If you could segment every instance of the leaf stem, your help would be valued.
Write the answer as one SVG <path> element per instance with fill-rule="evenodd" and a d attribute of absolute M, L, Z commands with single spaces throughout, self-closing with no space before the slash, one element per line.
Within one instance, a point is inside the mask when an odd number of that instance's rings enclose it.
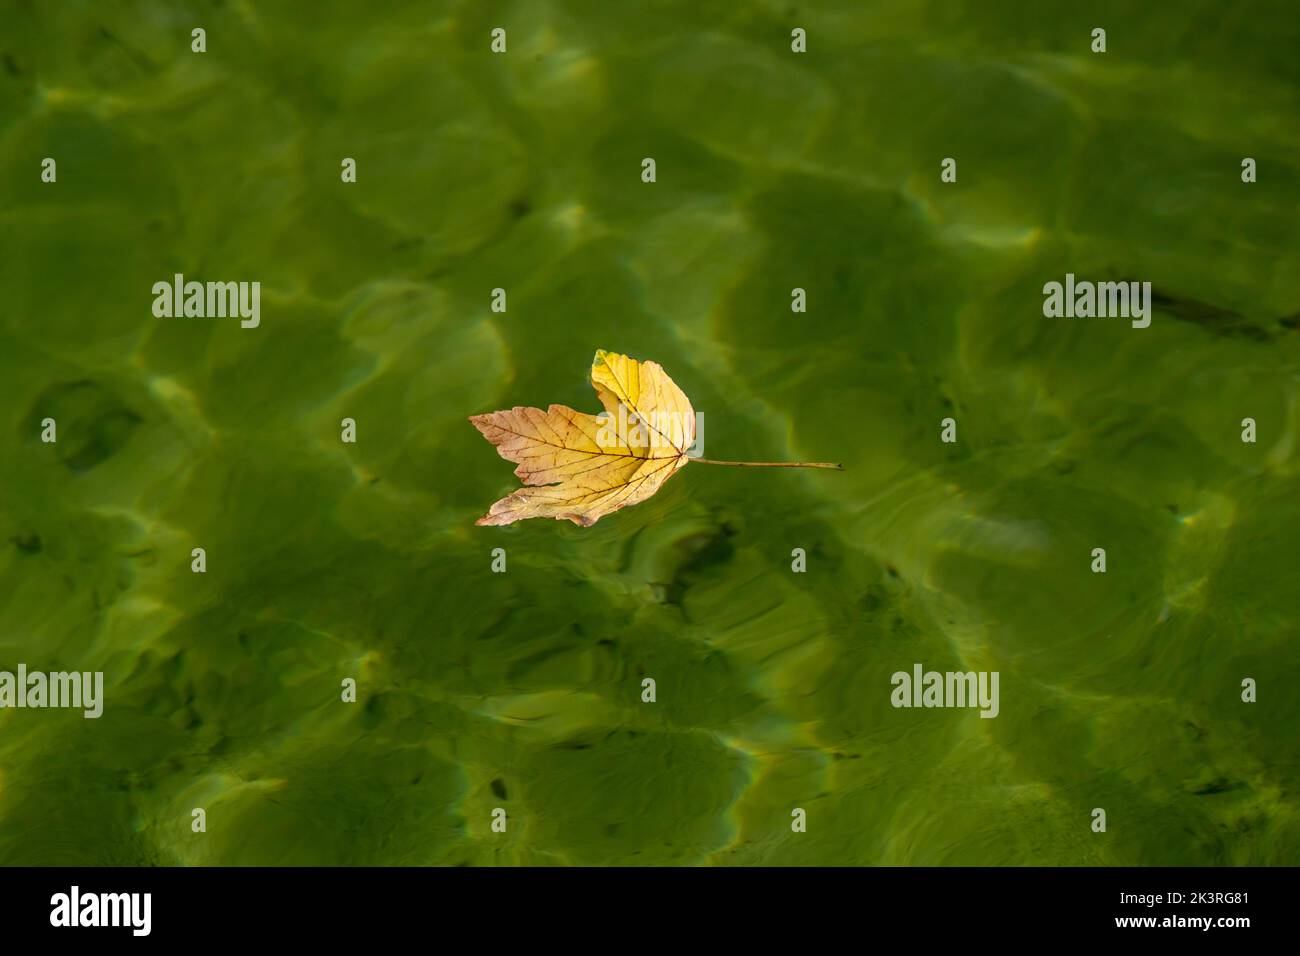
<path fill-rule="evenodd" d="M 783 468 L 815 468 L 837 470 L 843 470 L 843 465 L 839 463 L 813 462 L 753 462 L 713 460 L 700 458 L 688 458 L 689 461 L 707 464 L 744 467 Z"/>

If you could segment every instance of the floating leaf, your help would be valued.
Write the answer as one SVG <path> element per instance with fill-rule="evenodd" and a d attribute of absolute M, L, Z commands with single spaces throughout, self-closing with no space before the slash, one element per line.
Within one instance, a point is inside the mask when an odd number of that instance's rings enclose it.
<path fill-rule="evenodd" d="M 514 472 L 526 486 L 493 504 L 489 512 L 475 522 L 480 525 L 503 525 L 534 517 L 553 517 L 589 527 L 603 516 L 651 497 L 670 477 L 689 462 L 757 467 L 793 467 L 842 468 L 839 464 L 722 462 L 692 457 L 688 454 L 695 439 L 695 412 L 685 395 L 657 362 L 640 362 L 621 354 L 596 351 L 590 379 L 606 412 L 593 416 L 562 405 L 552 405 L 545 410 L 523 406 L 470 417 L 470 421 L 495 446 L 502 457 L 519 465 Z"/>

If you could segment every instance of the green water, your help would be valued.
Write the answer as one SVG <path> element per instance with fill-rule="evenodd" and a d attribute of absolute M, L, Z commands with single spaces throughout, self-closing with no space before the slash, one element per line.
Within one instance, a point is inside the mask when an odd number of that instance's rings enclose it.
<path fill-rule="evenodd" d="M 1299 858 L 1300 420 L 1300 20 L 1282 3 L 755 2 L 278 3 L 2 2 L 0 21 L 0 669 L 103 671 L 104 716 L 49 709 L 0 710 L 0 864 L 1283 864 Z M 489 529 L 472 523 L 517 480 L 465 417 L 518 404 L 599 409 L 585 376 L 597 347 L 659 361 L 703 413 L 709 458 L 844 461 L 844 473 L 686 467 L 651 500 L 584 528 L 547 520 Z M 1149 329 L 1115 318 L 1044 318 L 1042 285 L 1065 277 L 1149 280 L 1160 299 Z M 913 667 L 1000 673 L 1000 713 L 891 707 L 891 675 Z M 153 283 L 186 278 L 262 282 L 261 321 L 153 317 Z M 496 26 L 507 28 L 507 54 L 488 51 Z M 1108 29 L 1107 53 L 1089 51 L 1095 26 Z M 790 52 L 793 27 L 807 30 L 807 54 Z M 193 27 L 207 29 L 207 53 L 190 52 Z M 1258 182 L 1241 182 L 1242 157 L 1258 161 Z M 790 311 L 793 287 L 807 290 L 808 313 Z M 940 182 L 942 158 L 957 159 L 957 182 Z M 43 418 L 57 420 L 57 444 L 40 442 Z M 357 443 L 339 441 L 343 417 L 356 419 Z M 57 159 L 57 183 L 41 182 L 42 158 Z M 341 183 L 342 158 L 357 160 L 357 183 Z M 640 181 L 642 158 L 656 159 L 657 182 Z"/>

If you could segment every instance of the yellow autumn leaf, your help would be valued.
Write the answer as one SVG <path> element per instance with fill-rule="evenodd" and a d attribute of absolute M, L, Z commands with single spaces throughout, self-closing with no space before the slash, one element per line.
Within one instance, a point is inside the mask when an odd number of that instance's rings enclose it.
<path fill-rule="evenodd" d="M 759 463 L 710 461 L 688 455 L 695 438 L 695 412 L 686 396 L 658 363 L 597 350 L 591 372 L 591 382 L 606 412 L 593 416 L 562 405 L 551 405 L 545 410 L 523 406 L 469 417 L 471 421 L 504 459 L 517 463 L 515 473 L 525 486 L 493 504 L 488 513 L 475 522 L 480 525 L 503 525 L 534 517 L 553 517 L 589 527 L 603 516 L 651 497 L 670 477 L 689 462 L 767 467 L 841 468 L 830 463 Z"/>

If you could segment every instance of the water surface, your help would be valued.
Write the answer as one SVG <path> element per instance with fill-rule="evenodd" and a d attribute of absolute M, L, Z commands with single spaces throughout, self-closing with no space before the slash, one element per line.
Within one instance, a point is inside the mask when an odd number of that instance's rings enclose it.
<path fill-rule="evenodd" d="M 1296 862 L 1300 604 L 1297 359 L 1300 31 L 1290 3 L 1176 4 L 753 2 L 314 3 L 104 4 L 0 3 L 0 668 L 103 670 L 105 715 L 29 710 L 0 712 L 0 863 L 21 864 L 1270 864 Z M 843 460 L 844 473 L 686 467 L 653 499 L 584 529 L 556 521 L 477 529 L 472 521 L 517 482 L 465 416 L 519 404 L 599 409 L 585 375 L 597 347 L 659 361 L 704 414 L 710 458 Z M 1162 302 L 1148 330 L 1118 319 L 1044 319 L 1041 288 L 1066 276 L 1151 281 Z M 1000 672 L 1000 715 L 890 707 L 890 674 L 913 666 Z M 174 275 L 262 282 L 262 323 L 153 317 L 151 286 Z M 488 52 L 495 26 L 508 29 L 508 54 Z M 38 441 L 44 417 L 57 418 L 58 444 Z M 58 183 L 39 181 L 43 157 L 57 157 Z M 1108 52 L 1089 52 L 1093 27 L 1108 29 Z M 941 158 L 958 159 L 957 183 L 940 182 Z M 357 159 L 358 182 L 340 182 L 341 158 Z M 1240 701 L 1244 677 L 1259 681 L 1259 703 Z M 808 53 L 789 51 L 794 26 L 808 31 Z M 193 27 L 206 28 L 208 53 L 189 51 Z M 808 313 L 790 312 L 793 287 L 807 289 Z M 207 573 L 190 573 L 191 548 L 206 549 Z M 1240 181 L 1244 156 L 1258 160 L 1258 183 Z M 339 442 L 343 417 L 357 421 L 357 444 Z M 490 832 L 494 807 L 508 810 L 508 833 Z M 355 705 L 339 701 L 344 677 L 360 684 Z M 207 833 L 190 832 L 193 808 L 207 809 Z M 508 552 L 508 573 L 490 573 L 495 547 Z M 657 183 L 639 181 L 645 156 L 656 158 Z M 1107 573 L 1089 571 L 1095 547 L 1107 549 Z M 506 314 L 488 309 L 496 287 L 508 290 Z M 657 703 L 640 702 L 645 676 L 657 680 Z"/>

